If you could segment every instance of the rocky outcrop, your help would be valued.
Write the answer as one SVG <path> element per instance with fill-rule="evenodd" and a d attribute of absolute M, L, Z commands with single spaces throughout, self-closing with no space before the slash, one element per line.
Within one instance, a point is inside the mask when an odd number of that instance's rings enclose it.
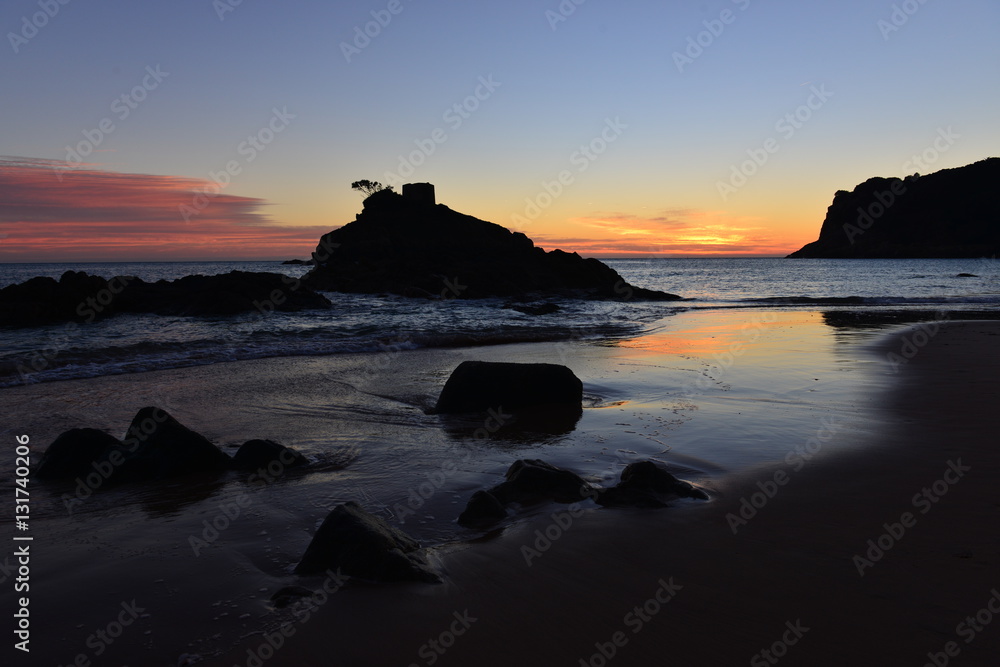
<path fill-rule="evenodd" d="M 171 281 L 161 280 L 150 284 L 136 277 L 120 276 L 106 279 L 81 272 L 67 271 L 58 279 L 39 277 L 0 289 L 0 325 L 15 326 L 33 326 L 59 322 L 89 322 L 122 313 L 149 313 L 162 315 L 199 316 L 231 315 L 247 312 L 297 311 L 316 308 L 329 308 L 331 304 L 325 297 L 304 286 L 300 280 L 279 274 L 232 271 L 226 274 L 209 276 L 193 275 Z"/>
<path fill-rule="evenodd" d="M 537 248 L 526 235 L 452 210 L 441 204 L 434 205 L 384 189 L 365 199 L 363 211 L 355 220 L 323 236 L 313 256 L 317 264 L 303 279 L 309 287 L 321 290 L 366 293 L 388 293 L 429 298 L 475 298 L 532 294 L 608 299 L 668 300 L 681 298 L 672 294 L 630 286 L 617 272 L 596 259 L 584 259 L 575 253 Z"/>
<path fill-rule="evenodd" d="M 1000 200 L 995 195 L 996 184 L 1000 178 L 1000 158 L 990 158 L 962 167 L 944 170 L 928 175 L 915 174 L 902 179 L 872 178 L 855 187 L 853 191 L 838 191 L 827 211 L 818 239 L 788 256 L 794 258 L 940 258 L 991 257 L 1000 252 Z"/>
<path fill-rule="evenodd" d="M 465 413 L 489 410 L 513 410 L 551 406 L 564 406 L 580 410 L 582 399 L 582 383 L 569 368 L 558 364 L 464 361 L 453 371 L 442 390 L 434 411 L 441 413 Z"/>
<path fill-rule="evenodd" d="M 378 582 L 398 582 L 403 581 L 440 582 L 440 577 L 429 565 L 417 542 L 380 518 L 365 511 L 356 502 L 347 502 L 333 509 L 320 526 L 295 569 L 295 573 L 301 575 L 320 574 L 328 570 L 338 570 L 345 575 Z"/>

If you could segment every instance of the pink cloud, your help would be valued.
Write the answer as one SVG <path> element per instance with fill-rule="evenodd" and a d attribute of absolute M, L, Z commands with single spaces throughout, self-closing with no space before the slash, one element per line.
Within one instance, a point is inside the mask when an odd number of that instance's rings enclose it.
<path fill-rule="evenodd" d="M 0 241 L 0 261 L 30 261 L 229 258 L 269 258 L 307 256 L 327 227 L 296 227 L 277 224 L 259 211 L 267 203 L 261 199 L 227 194 L 211 181 L 186 177 L 122 173 L 102 170 L 91 164 L 68 169 L 63 162 L 39 159 L 0 157 L 0 232 L 8 235 Z"/>

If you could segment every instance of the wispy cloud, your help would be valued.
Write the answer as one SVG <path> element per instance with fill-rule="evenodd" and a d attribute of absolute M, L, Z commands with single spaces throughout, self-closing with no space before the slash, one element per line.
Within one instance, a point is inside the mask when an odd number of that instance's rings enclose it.
<path fill-rule="evenodd" d="M 67 170 L 65 163 L 34 158 L 0 157 L 0 231 L 7 234 L 0 246 L 0 258 L 4 261 L 122 260 L 127 259 L 261 258 L 306 255 L 329 227 L 283 226 L 260 212 L 265 200 L 222 193 L 211 181 L 186 177 L 122 173 L 102 170 L 91 164 Z M 196 194 L 211 192 L 203 201 L 207 203 L 186 221 L 180 207 L 192 207 Z"/>
<path fill-rule="evenodd" d="M 649 217 L 626 213 L 598 214 L 574 218 L 569 221 L 578 227 L 580 234 L 572 238 L 541 234 L 532 235 L 537 244 L 548 249 L 556 247 L 588 256 L 691 255 L 778 255 L 790 252 L 788 240 L 776 237 L 754 217 L 736 216 L 724 212 L 674 208 Z M 586 234 L 587 229 L 598 230 L 595 235 Z"/>

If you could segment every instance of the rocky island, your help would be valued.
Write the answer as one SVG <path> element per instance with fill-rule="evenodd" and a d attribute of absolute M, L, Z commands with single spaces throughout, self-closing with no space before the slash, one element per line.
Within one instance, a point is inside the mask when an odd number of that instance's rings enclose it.
<path fill-rule="evenodd" d="M 364 199 L 364 209 L 355 220 L 323 236 L 313 256 L 316 266 L 303 278 L 304 284 L 315 290 L 366 293 L 387 293 L 426 298 L 472 298 L 522 296 L 553 296 L 571 298 L 659 300 L 681 299 L 677 295 L 632 286 L 602 261 L 555 249 L 547 252 L 537 246 L 524 234 L 456 211 L 435 202 L 433 185 L 426 183 L 404 184 L 402 194 L 383 188 Z"/>
<path fill-rule="evenodd" d="M 993 191 L 1000 176 L 1000 158 L 993 157 L 962 167 L 942 170 L 928 175 L 915 174 L 904 178 L 872 178 L 856 186 L 853 191 L 838 191 L 829 207 L 818 240 L 787 256 L 793 258 L 954 258 L 994 256 L 1000 251 L 1000 201 Z"/>

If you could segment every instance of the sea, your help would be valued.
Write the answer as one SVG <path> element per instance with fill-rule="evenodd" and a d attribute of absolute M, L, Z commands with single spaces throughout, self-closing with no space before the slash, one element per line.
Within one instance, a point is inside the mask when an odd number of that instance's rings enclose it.
<path fill-rule="evenodd" d="M 683 301 L 659 302 L 558 300 L 559 311 L 548 315 L 529 315 L 510 308 L 509 299 L 413 299 L 390 295 L 327 294 L 333 308 L 295 313 L 256 312 L 224 317 L 182 317 L 151 315 L 122 315 L 86 324 L 62 324 L 20 329 L 0 329 L 0 387 L 264 358 L 382 352 L 424 348 L 469 347 L 510 343 L 572 340 L 619 341 L 669 329 L 671 316 L 690 311 L 746 309 L 846 313 L 860 316 L 889 312 L 1000 313 L 1000 262 L 996 258 L 859 260 L 765 258 L 644 258 L 604 260 L 632 284 L 681 295 Z M 41 263 L 0 264 L 0 288 L 38 276 L 58 277 L 70 269 L 108 278 L 118 275 L 135 276 L 146 281 L 169 280 L 192 274 L 212 275 L 235 271 L 268 271 L 300 278 L 310 267 L 270 262 Z"/>

